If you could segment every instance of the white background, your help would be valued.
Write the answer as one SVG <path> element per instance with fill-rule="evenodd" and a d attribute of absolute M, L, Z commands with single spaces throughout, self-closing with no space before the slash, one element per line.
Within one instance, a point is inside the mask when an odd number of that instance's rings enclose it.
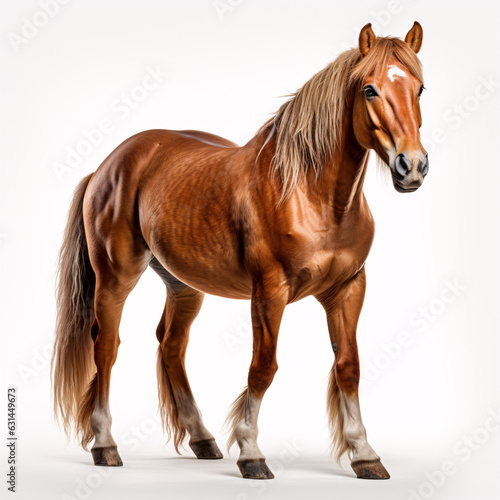
<path fill-rule="evenodd" d="M 2 391 L 15 384 L 19 392 L 19 457 L 18 498 L 126 498 L 142 494 L 152 498 L 396 498 L 498 499 L 499 432 L 482 430 L 490 412 L 499 412 L 498 325 L 499 184 L 500 38 L 498 27 L 500 8 L 497 1 L 307 1 L 221 0 L 229 9 L 219 14 L 212 0 L 183 1 L 73 0 L 59 7 L 59 11 L 15 49 L 13 39 L 42 8 L 35 0 L 5 3 L 1 18 L 2 91 L 1 96 L 1 253 Z M 295 90 L 345 48 L 356 44 L 360 28 L 371 20 L 377 34 L 403 37 L 417 19 L 424 27 L 423 61 L 427 89 L 422 97 L 423 137 L 430 154 L 430 174 L 417 194 L 399 195 L 371 163 L 364 189 L 376 221 L 376 238 L 367 265 L 368 287 L 358 332 L 363 384 L 359 395 L 369 440 L 393 477 L 387 482 L 356 481 L 347 461 L 342 472 L 329 458 L 325 409 L 326 381 L 333 360 L 323 310 L 311 297 L 288 307 L 282 324 L 278 356 L 280 369 L 265 398 L 260 417 L 260 444 L 277 479 L 265 483 L 241 480 L 235 464 L 237 453 L 219 462 L 196 461 L 189 450 L 179 459 L 169 443 L 165 448 L 156 417 L 155 331 L 164 303 L 164 286 L 151 270 L 146 273 L 126 304 L 121 327 L 122 343 L 111 383 L 113 430 L 125 466 L 120 469 L 93 469 L 91 456 L 67 441 L 52 419 L 48 361 L 55 318 L 54 281 L 56 259 L 73 190 L 123 140 L 142 129 L 159 128 L 207 130 L 244 144 L 282 102 L 281 96 Z M 187 361 L 191 384 L 207 425 L 224 451 L 226 437 L 221 428 L 228 407 L 244 386 L 251 353 L 249 302 L 208 297 L 193 328 Z M 83 131 L 96 128 L 104 117 L 113 127 L 77 166 L 58 179 L 53 167 L 84 139 Z M 129 94 L 156 65 L 168 75 L 143 98 L 127 115 L 115 107 L 123 94 Z M 399 349 L 393 343 L 406 331 L 411 343 Z M 451 461 L 453 473 L 443 478 L 439 472 L 444 461 Z M 4 434 L 6 405 L 2 402 L 1 427 Z M 450 282 L 461 286 L 456 293 L 445 290 Z M 423 308 L 430 308 L 431 316 L 422 320 Z M 4 450 L 0 470 L 7 469 Z M 489 91 L 481 82 L 494 81 Z M 384 352 L 392 345 L 392 359 Z M 2 497 L 8 493 L 2 479 Z M 131 436 L 140 427 L 140 438 Z M 284 451 L 295 446 L 296 454 Z"/>

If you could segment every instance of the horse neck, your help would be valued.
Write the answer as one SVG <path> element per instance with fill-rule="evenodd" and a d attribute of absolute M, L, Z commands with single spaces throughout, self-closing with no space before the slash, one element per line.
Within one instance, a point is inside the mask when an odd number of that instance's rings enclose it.
<path fill-rule="evenodd" d="M 310 195 L 333 208 L 334 219 L 339 223 L 350 212 L 357 210 L 363 202 L 363 187 L 368 161 L 369 152 L 358 143 L 355 137 L 352 124 L 352 106 L 348 106 L 344 118 L 340 143 L 335 147 L 330 159 L 324 164 L 317 179 L 312 172 L 308 174 L 307 182 Z"/>
<path fill-rule="evenodd" d="M 346 110 L 343 122 L 342 139 L 334 149 L 330 158 L 322 167 L 318 177 L 311 171 L 306 175 L 304 190 L 309 198 L 319 205 L 332 207 L 335 220 L 339 222 L 351 211 L 356 210 L 362 202 L 363 198 L 362 193 L 368 158 L 368 151 L 360 146 L 355 137 L 352 124 L 352 99 L 348 99 L 350 103 Z M 281 199 L 281 189 L 279 184 L 271 180 L 270 170 L 276 146 L 276 138 L 272 128 L 268 128 L 253 138 L 244 148 L 249 151 L 252 164 L 258 164 L 260 173 L 269 192 L 270 199 L 276 204 Z"/>
<path fill-rule="evenodd" d="M 368 161 L 369 154 L 367 150 L 361 147 L 354 138 L 354 134 L 348 133 L 342 143 L 337 147 L 332 156 L 332 160 L 324 166 L 324 174 L 317 188 L 321 192 L 323 199 L 333 207 L 335 219 L 339 221 L 345 217 L 348 212 L 358 209 L 363 199 L 363 187 Z"/>

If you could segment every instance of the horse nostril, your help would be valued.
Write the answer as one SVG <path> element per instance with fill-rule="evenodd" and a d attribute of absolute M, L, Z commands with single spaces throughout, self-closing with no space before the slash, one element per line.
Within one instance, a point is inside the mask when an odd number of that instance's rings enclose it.
<path fill-rule="evenodd" d="M 420 160 L 418 166 L 418 170 L 422 175 L 424 177 L 426 176 L 429 170 L 429 165 L 428 156 L 426 155 L 424 161 Z"/>
<path fill-rule="evenodd" d="M 395 167 L 398 174 L 404 177 L 408 174 L 409 170 L 410 163 L 407 159 L 403 153 L 402 153 L 397 156 L 395 163 Z"/>

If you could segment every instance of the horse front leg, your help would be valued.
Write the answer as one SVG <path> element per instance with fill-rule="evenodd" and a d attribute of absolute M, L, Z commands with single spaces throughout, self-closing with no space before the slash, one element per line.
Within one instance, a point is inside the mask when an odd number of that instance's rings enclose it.
<path fill-rule="evenodd" d="M 358 478 L 367 479 L 388 479 L 390 476 L 382 464 L 379 457 L 367 441 L 366 432 L 361 417 L 358 394 L 358 388 L 360 376 L 359 362 L 356 338 L 356 327 L 363 303 L 365 291 L 365 273 L 364 268 L 340 291 L 336 288 L 328 290 L 316 296 L 326 310 L 330 338 L 335 355 L 335 359 L 330 378 L 328 398 L 330 425 L 332 433 L 332 444 L 338 463 L 346 450 L 351 458 L 351 465 Z"/>
<path fill-rule="evenodd" d="M 254 284 L 251 307 L 253 331 L 253 355 L 249 371 L 247 387 L 235 402 L 228 417 L 232 430 L 228 443 L 229 448 L 236 441 L 240 448 L 240 455 L 237 463 L 243 478 L 256 479 L 273 479 L 274 475 L 265 463 L 265 457 L 257 445 L 258 428 L 257 423 L 259 411 L 264 394 L 271 384 L 278 367 L 276 356 L 278 333 L 281 320 L 287 299 L 286 291 L 278 285 L 272 286 L 268 279 L 264 287 L 263 282 Z"/>

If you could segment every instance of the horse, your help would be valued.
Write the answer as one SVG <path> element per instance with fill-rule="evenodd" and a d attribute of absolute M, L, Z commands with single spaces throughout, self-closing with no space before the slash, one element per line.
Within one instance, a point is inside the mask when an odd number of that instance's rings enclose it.
<path fill-rule="evenodd" d="M 404 40 L 394 37 L 376 37 L 369 23 L 359 33 L 359 46 L 344 52 L 302 86 L 279 109 L 244 147 L 207 132 L 193 131 L 148 130 L 128 138 L 109 155 L 94 173 L 84 178 L 78 186 L 71 205 L 59 259 L 56 336 L 52 367 L 55 416 L 70 436 L 73 427 L 85 451 L 94 439 L 91 451 L 95 466 L 119 466 L 123 464 L 111 431 L 110 378 L 120 342 L 119 325 L 125 300 L 149 265 L 164 282 L 166 290 L 165 306 L 156 333 L 158 341 L 157 366 L 159 405 L 162 422 L 178 453 L 185 439 L 198 459 L 223 458 L 214 438 L 204 424 L 186 375 L 185 360 L 190 328 L 199 311 L 206 293 L 233 299 L 250 299 L 253 334 L 253 353 L 245 389 L 231 407 L 227 422 L 230 428 L 229 449 L 236 441 L 241 451 L 237 463 L 243 478 L 268 479 L 274 478 L 257 443 L 259 408 L 278 368 L 276 353 L 280 323 L 286 305 L 313 295 L 325 309 L 334 362 L 329 378 L 327 401 L 333 451 L 337 461 L 347 451 L 357 478 L 384 479 L 391 477 L 368 442 L 361 417 L 358 393 L 360 374 L 356 330 L 365 295 L 365 264 L 374 236 L 374 221 L 362 189 L 371 149 L 391 173 L 394 188 L 401 193 L 413 192 L 421 186 L 429 168 L 428 156 L 420 141 L 421 116 L 419 99 L 424 88 L 421 64 L 417 56 L 422 45 L 423 27 L 416 21 Z"/>

